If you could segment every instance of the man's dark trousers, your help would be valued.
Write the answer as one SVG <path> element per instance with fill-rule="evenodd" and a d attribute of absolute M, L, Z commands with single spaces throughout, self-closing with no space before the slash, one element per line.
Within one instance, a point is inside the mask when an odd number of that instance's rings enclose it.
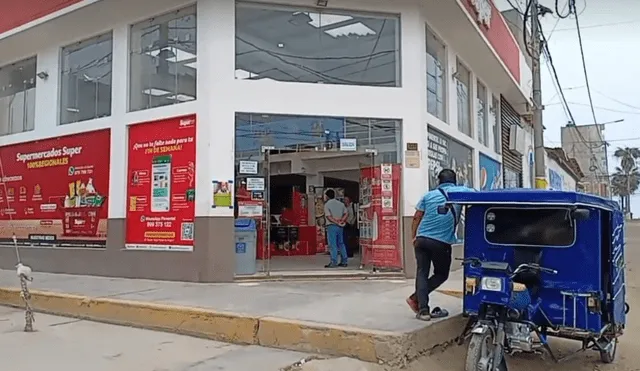
<path fill-rule="evenodd" d="M 452 259 L 452 248 L 450 244 L 424 237 L 417 237 L 414 247 L 417 265 L 416 286 L 416 292 L 410 298 L 418 301 L 419 312 L 430 312 L 429 301 L 429 294 L 434 291 L 439 287 L 448 279 L 450 271 Z M 429 277 L 432 262 L 434 267 L 433 275 Z"/>

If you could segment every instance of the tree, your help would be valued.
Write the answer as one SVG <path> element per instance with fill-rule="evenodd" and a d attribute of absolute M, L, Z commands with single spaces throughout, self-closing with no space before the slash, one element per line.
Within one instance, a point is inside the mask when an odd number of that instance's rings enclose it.
<path fill-rule="evenodd" d="M 620 166 L 616 168 L 611 178 L 612 193 L 619 196 L 624 209 L 627 213 L 631 212 L 630 202 L 630 198 L 638 189 L 640 185 L 640 171 L 636 165 L 637 161 L 640 157 L 640 149 L 633 147 L 626 147 L 624 148 L 619 148 L 614 152 L 614 156 L 618 159 Z"/>

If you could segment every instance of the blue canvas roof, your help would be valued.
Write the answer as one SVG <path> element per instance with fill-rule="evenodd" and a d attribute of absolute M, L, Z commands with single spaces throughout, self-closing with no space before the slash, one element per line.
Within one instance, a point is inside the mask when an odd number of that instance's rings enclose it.
<path fill-rule="evenodd" d="M 579 205 L 611 210 L 620 210 L 618 203 L 614 201 L 597 196 L 578 192 L 546 190 L 514 188 L 515 189 L 504 189 L 474 192 L 456 192 L 452 191 L 448 193 L 450 203 L 469 204 L 531 204 L 570 205 Z"/>

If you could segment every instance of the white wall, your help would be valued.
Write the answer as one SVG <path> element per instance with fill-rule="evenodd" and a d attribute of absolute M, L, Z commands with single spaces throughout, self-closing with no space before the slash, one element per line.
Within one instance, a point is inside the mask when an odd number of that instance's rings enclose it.
<path fill-rule="evenodd" d="M 234 78 L 235 64 L 234 55 L 235 43 L 234 0 L 203 0 L 198 2 L 198 69 L 197 101 L 136 112 L 127 112 L 128 90 L 128 25 L 189 4 L 186 0 L 112 0 L 100 2 L 0 41 L 0 66 L 37 54 L 39 71 L 47 71 L 50 77 L 46 81 L 38 80 L 36 95 L 36 131 L 0 137 L 0 145 L 5 145 L 108 127 L 112 129 L 109 211 L 109 218 L 123 218 L 125 214 L 127 125 L 163 118 L 193 113 L 197 113 L 197 183 L 196 216 L 232 215 L 233 210 L 210 207 L 211 179 L 234 180 L 234 130 L 235 112 L 258 112 L 262 113 L 384 118 L 402 120 L 402 153 L 408 142 L 419 142 L 423 165 L 418 169 L 405 169 L 403 180 L 403 215 L 411 215 L 418 199 L 428 187 L 427 134 L 426 123 L 474 149 L 475 184 L 479 184 L 478 163 L 478 150 L 500 162 L 502 158 L 491 149 L 481 146 L 477 141 L 458 132 L 455 85 L 451 75 L 455 70 L 456 56 L 454 48 L 447 44 L 448 56 L 448 124 L 426 113 L 426 73 L 425 24 L 430 14 L 410 0 L 371 3 L 348 0 L 340 1 L 340 8 L 401 14 L 402 88 L 365 87 L 240 80 Z M 112 117 L 58 126 L 58 103 L 60 47 L 106 32 L 113 29 L 113 72 Z M 477 76 L 473 75 L 471 99 L 475 106 L 475 84 Z M 487 100 L 492 96 L 491 81 L 483 81 L 489 90 Z M 297 4 L 309 7 L 309 1 L 293 0 Z M 473 61 L 465 61 L 473 72 Z"/>
<path fill-rule="evenodd" d="M 547 180 L 550 188 L 550 175 L 549 170 L 552 170 L 559 174 L 562 179 L 562 183 L 563 185 L 561 190 L 566 191 L 576 191 L 577 183 L 574 177 L 562 167 L 554 160 L 549 157 L 548 154 L 545 154 L 545 163 Z"/>

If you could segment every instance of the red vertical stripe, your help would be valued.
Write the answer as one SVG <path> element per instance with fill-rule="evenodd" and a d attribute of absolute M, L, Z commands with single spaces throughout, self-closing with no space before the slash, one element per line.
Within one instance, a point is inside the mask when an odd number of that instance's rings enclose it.
<path fill-rule="evenodd" d="M 514 39 L 508 26 L 502 15 L 497 9 L 491 0 L 487 0 L 491 2 L 492 12 L 490 28 L 478 22 L 480 29 L 497 53 L 500 58 L 514 77 L 517 82 L 520 83 L 520 50 L 518 45 Z M 477 14 L 470 0 L 463 0 L 463 3 L 470 14 L 477 20 Z"/>

